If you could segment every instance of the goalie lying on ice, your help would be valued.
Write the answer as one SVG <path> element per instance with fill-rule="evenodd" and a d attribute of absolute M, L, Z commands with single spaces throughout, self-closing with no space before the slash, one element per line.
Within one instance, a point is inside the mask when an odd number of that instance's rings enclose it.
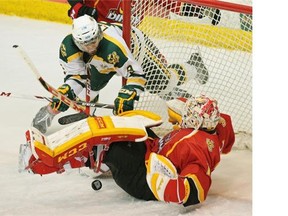
<path fill-rule="evenodd" d="M 142 200 L 156 200 L 181 204 L 187 206 L 203 202 L 206 198 L 211 184 L 211 173 L 219 162 L 221 153 L 229 153 L 234 143 L 235 137 L 230 116 L 219 112 L 217 101 L 203 95 L 189 99 L 179 98 L 167 102 L 170 122 L 175 125 L 175 129 L 162 138 L 157 137 L 150 128 L 161 124 L 161 119 L 158 115 L 145 111 L 129 111 L 118 116 L 90 117 L 73 124 L 56 133 L 46 137 L 33 127 L 28 132 L 28 144 L 20 152 L 20 170 L 29 170 L 36 174 L 45 174 L 53 172 L 61 173 L 66 169 L 87 166 L 98 171 L 101 163 L 105 163 L 110 169 L 116 183 L 130 195 Z"/>

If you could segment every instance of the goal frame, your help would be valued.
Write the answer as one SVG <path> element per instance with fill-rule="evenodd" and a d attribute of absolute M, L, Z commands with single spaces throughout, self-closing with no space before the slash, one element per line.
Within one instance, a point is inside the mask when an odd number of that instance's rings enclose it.
<path fill-rule="evenodd" d="M 219 9 L 221 9 L 236 12 L 252 15 L 253 11 L 253 9 L 251 6 L 228 2 L 215 0 L 177 0 L 177 2 L 181 2 L 193 4 L 193 3 L 202 6 L 212 7 L 216 7 Z M 131 43 L 131 41 L 130 43 L 131 33 L 131 4 L 132 0 L 123 0 L 123 12 L 124 10 L 123 17 L 123 37 L 129 48 Z"/>

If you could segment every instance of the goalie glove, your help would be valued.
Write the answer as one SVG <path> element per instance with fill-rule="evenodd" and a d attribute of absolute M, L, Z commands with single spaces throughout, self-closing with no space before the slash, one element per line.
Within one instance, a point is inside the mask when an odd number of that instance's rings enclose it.
<path fill-rule="evenodd" d="M 133 85 L 124 85 L 120 90 L 118 94 L 118 96 L 114 101 L 114 103 L 115 107 L 113 111 L 114 115 L 116 115 L 121 114 L 121 113 L 126 111 L 133 110 L 134 108 L 134 101 L 139 99 L 139 96 L 137 96 L 137 93 Z"/>
<path fill-rule="evenodd" d="M 51 110 L 50 106 L 43 106 L 38 112 L 34 118 L 32 122 L 32 126 L 39 130 L 42 133 L 46 133 L 48 127 L 50 127 L 53 119 L 56 114 Z"/>
<path fill-rule="evenodd" d="M 146 179 L 149 187 L 156 198 L 160 201 L 177 203 L 182 204 L 186 202 L 189 196 L 190 192 L 190 186 L 188 180 L 184 178 L 178 176 L 177 171 L 175 167 L 169 159 L 161 155 L 155 153 L 151 153 L 147 162 L 146 163 L 147 172 Z"/>
<path fill-rule="evenodd" d="M 68 10 L 68 16 L 72 18 L 73 19 L 77 18 L 86 14 L 92 17 L 93 17 L 96 21 L 98 17 L 98 13 L 96 9 L 92 7 L 87 7 L 89 6 L 84 5 L 81 3 L 77 3 Z"/>
<path fill-rule="evenodd" d="M 67 110 L 70 107 L 64 103 L 56 97 L 53 96 L 52 98 L 52 102 L 50 103 L 50 107 L 52 108 L 55 113 L 63 112 Z M 57 91 L 66 96 L 70 99 L 73 100 L 77 97 L 76 96 L 73 90 L 68 84 L 64 84 L 58 88 Z"/>

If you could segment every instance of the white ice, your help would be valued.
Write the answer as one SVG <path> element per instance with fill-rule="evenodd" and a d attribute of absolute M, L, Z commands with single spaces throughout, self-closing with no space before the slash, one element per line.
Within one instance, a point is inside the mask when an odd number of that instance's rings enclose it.
<path fill-rule="evenodd" d="M 19 144 L 25 143 L 25 131 L 30 125 L 32 119 L 41 106 L 47 103 L 42 101 L 0 97 L 0 139 L 0 215 L 53 215 L 57 216 L 100 215 L 121 215 L 125 216 L 132 215 L 147 215 L 152 216 L 160 215 L 171 216 L 180 215 L 203 216 L 247 216 L 252 215 L 252 152 L 248 150 L 233 150 L 230 154 L 222 156 L 222 160 L 212 175 L 213 181 L 207 200 L 202 204 L 186 208 L 182 206 L 153 201 L 148 202 L 135 199 L 127 194 L 114 183 L 113 178 L 101 179 L 103 187 L 100 191 L 93 191 L 90 185 L 93 178 L 77 171 L 61 174 L 52 174 L 43 176 L 18 173 L 18 156 Z M 63 75 L 58 62 L 58 49 L 61 41 L 66 34 L 70 33 L 70 26 L 66 25 L 0 15 L 1 36 L 0 45 L 0 71 L 1 75 L 0 84 L 0 92 L 9 92 L 17 94 L 50 96 L 38 82 L 16 50 L 11 47 L 15 44 L 20 45 L 26 51 L 45 80 L 56 87 L 62 83 Z M 120 86 L 119 78 L 115 78 L 101 93 L 100 102 L 112 103 Z M 112 113 L 108 110 L 99 110 L 99 114 L 108 115 Z"/>

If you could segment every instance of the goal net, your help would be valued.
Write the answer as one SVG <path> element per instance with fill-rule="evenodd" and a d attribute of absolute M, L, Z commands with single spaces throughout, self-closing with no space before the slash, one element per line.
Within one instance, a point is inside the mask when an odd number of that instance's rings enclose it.
<path fill-rule="evenodd" d="M 151 0 L 147 1 L 137 0 L 131 0 L 132 7 L 130 19 L 130 23 L 140 29 L 145 35 L 144 40 L 146 44 L 142 52 L 133 52 L 138 60 L 140 54 L 150 55 L 149 60 L 141 60 L 143 70 L 150 76 L 145 91 L 136 105 L 136 109 L 143 109 L 152 111 L 162 116 L 164 123 L 156 132 L 161 136 L 173 128 L 168 122 L 167 109 L 165 101 L 177 96 L 198 95 L 203 93 L 217 99 L 220 111 L 231 115 L 235 132 L 251 138 L 252 132 L 252 9 L 251 2 L 231 3 L 213 0 Z M 131 32 L 131 49 L 135 51 L 138 45 Z M 184 70 L 180 65 L 191 64 L 196 69 Z M 132 25 L 124 21 L 124 28 Z M 167 77 L 174 81 L 167 83 Z"/>

